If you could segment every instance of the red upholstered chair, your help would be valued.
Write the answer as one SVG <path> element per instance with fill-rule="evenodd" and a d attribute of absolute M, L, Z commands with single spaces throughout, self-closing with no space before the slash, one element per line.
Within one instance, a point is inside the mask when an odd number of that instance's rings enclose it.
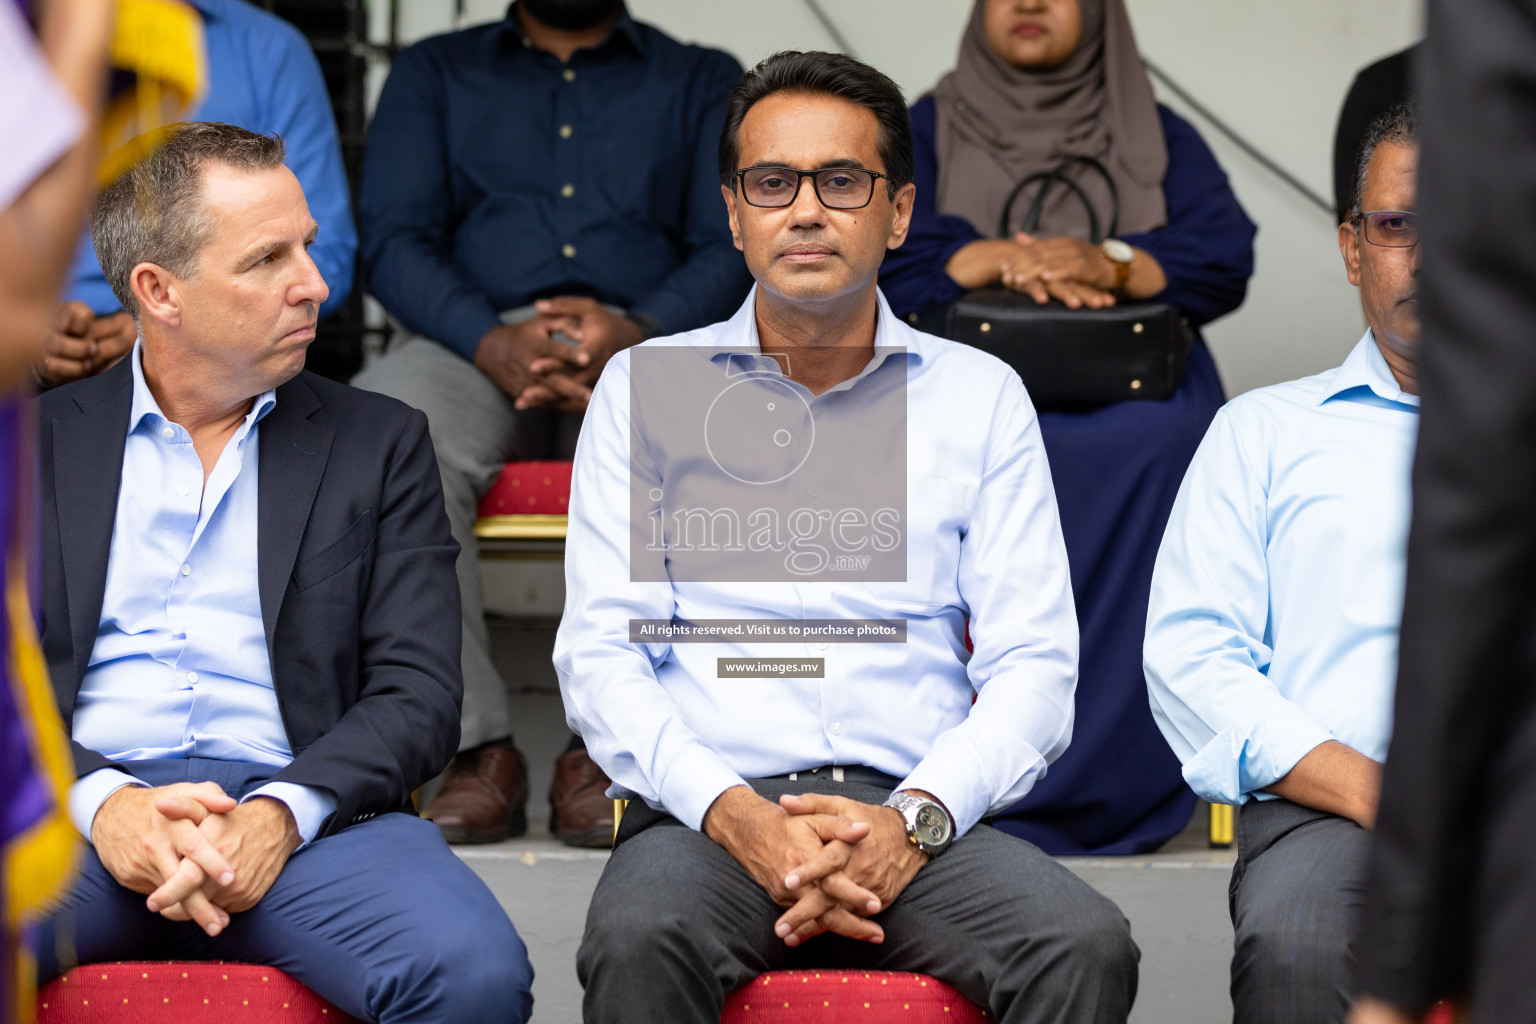
<path fill-rule="evenodd" d="M 42 987 L 37 996 L 37 1024 L 356 1024 L 354 1019 L 276 968 L 241 963 L 156 961 L 103 963 L 80 966 Z"/>
<path fill-rule="evenodd" d="M 507 463 L 497 481 L 479 504 L 475 532 L 482 543 L 483 554 L 487 543 L 500 554 L 559 554 L 566 534 L 572 467 L 569 461 L 529 461 Z"/>
<path fill-rule="evenodd" d="M 987 1011 L 978 1008 L 949 985 L 926 975 L 902 972 L 821 970 L 766 972 L 727 997 L 721 1024 L 846 1024 L 867 1021 L 873 1024 L 896 1020 L 905 1024 L 973 1024 L 991 1019 Z"/>

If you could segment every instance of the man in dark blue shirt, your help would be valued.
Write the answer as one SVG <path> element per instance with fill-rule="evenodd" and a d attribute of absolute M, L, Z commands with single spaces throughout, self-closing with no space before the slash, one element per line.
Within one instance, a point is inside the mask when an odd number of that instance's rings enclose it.
<path fill-rule="evenodd" d="M 493 842 L 525 828 L 526 764 L 512 745 L 505 686 L 490 660 L 473 528 L 476 506 L 508 459 L 568 458 L 593 384 L 611 355 L 648 337 L 689 330 L 729 317 L 751 283 L 731 240 L 715 164 L 726 96 L 741 75 L 740 65 L 725 53 L 682 44 L 630 18 L 621 0 L 519 0 L 500 22 L 429 39 L 400 54 L 382 94 L 370 132 L 359 204 L 363 269 L 369 290 L 408 331 L 353 383 L 420 407 L 428 416 L 454 534 L 461 546 L 458 567 L 463 601 L 465 690 L 461 750 L 438 795 L 424 811 L 452 842 Z M 552 828 L 569 843 L 607 846 L 612 830 L 605 777 L 575 745 L 556 764 Z"/>

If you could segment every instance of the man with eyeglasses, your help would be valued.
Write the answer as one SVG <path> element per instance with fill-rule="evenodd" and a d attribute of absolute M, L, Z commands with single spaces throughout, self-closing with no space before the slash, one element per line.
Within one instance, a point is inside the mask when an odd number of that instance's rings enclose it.
<path fill-rule="evenodd" d="M 1359 288 L 1368 330 L 1338 369 L 1241 395 L 1219 413 L 1193 460 L 1176 500 L 1154 570 L 1144 656 L 1153 713 L 1196 793 L 1212 802 L 1241 805 L 1231 902 L 1235 936 L 1232 993 L 1236 1022 L 1343 1021 L 1354 991 L 1355 936 L 1363 902 L 1367 850 L 1390 732 L 1408 530 L 1410 469 L 1418 424 L 1417 220 L 1414 210 L 1418 136 L 1414 109 L 1404 104 L 1376 119 L 1361 146 L 1350 212 L 1338 233 L 1348 279 Z"/>
<path fill-rule="evenodd" d="M 875 286 L 884 253 L 904 240 L 913 205 L 911 133 L 901 92 L 887 77 L 843 54 L 775 54 L 741 79 L 729 101 L 718 161 L 732 233 L 757 286 L 732 320 L 620 352 L 597 384 L 577 448 L 567 560 L 567 603 L 554 654 L 568 717 L 629 803 L 591 907 L 578 959 L 588 1021 L 718 1022 L 726 995 L 766 970 L 806 966 L 918 971 L 937 976 L 1004 1021 L 1125 1021 L 1136 991 L 1137 952 L 1119 909 L 1037 848 L 986 825 L 987 814 L 1022 797 L 1070 742 L 1078 638 L 1064 545 L 1036 416 L 1017 374 L 981 351 L 920 333 L 895 317 Z"/>
<path fill-rule="evenodd" d="M 682 43 L 631 17 L 622 0 L 515 0 L 502 20 L 423 40 L 396 56 L 370 126 L 358 207 L 363 272 L 369 291 L 405 329 L 352 383 L 403 401 L 427 414 L 459 556 L 464 684 L 461 749 L 423 813 L 451 843 L 488 843 L 523 834 L 528 826 L 529 766 L 516 745 L 506 682 L 492 659 L 474 525 L 477 506 L 510 460 L 570 459 L 591 387 L 613 354 L 648 337 L 697 328 L 729 314 L 751 284 L 732 249 L 714 179 L 713 156 L 726 96 L 742 68 L 726 53 Z M 570 846 L 607 847 L 612 835 L 608 782 L 574 736 L 556 760 L 549 792 L 550 830 Z"/>

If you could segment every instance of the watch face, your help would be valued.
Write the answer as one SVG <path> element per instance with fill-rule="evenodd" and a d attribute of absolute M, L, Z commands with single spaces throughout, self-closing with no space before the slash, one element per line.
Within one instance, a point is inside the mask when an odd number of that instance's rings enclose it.
<path fill-rule="evenodd" d="M 944 845 L 950 837 L 951 825 L 946 815 L 935 805 L 927 804 L 918 811 L 914 827 L 917 840 L 924 845 L 938 847 Z"/>
<path fill-rule="evenodd" d="M 1119 239 L 1107 239 L 1101 244 L 1101 248 L 1110 259 L 1120 263 L 1130 263 L 1134 258 L 1134 252 L 1129 244 Z"/>

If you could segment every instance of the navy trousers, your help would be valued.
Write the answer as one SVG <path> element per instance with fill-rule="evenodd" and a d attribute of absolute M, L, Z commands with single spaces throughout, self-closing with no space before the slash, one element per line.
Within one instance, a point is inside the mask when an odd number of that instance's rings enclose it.
<path fill-rule="evenodd" d="M 390 812 L 315 841 L 295 852 L 266 896 L 251 910 L 232 915 L 228 928 L 211 939 L 193 922 L 173 922 L 146 910 L 145 896 L 118 885 L 89 847 L 69 896 L 39 930 L 39 981 L 47 981 L 78 963 L 143 959 L 226 960 L 276 966 L 353 1016 L 375 1022 L 524 1022 L 530 1017 L 532 970 L 523 943 L 490 890 L 446 845 L 436 825 L 407 814 Z M 212 780 L 237 799 L 276 771 L 260 765 L 201 759 L 133 762 L 134 775 L 153 786 Z"/>

